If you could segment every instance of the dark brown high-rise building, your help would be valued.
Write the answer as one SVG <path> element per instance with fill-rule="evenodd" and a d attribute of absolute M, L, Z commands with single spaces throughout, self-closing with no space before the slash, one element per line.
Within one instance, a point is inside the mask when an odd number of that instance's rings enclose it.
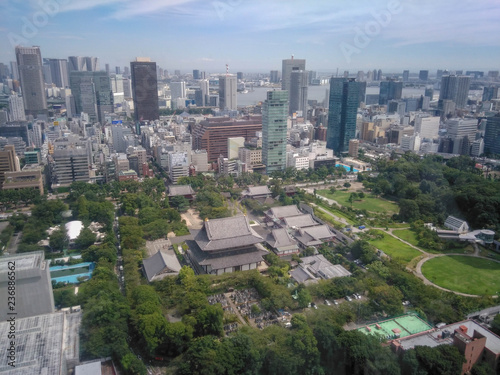
<path fill-rule="evenodd" d="M 17 62 L 21 84 L 24 107 L 26 115 L 32 115 L 36 117 L 38 115 L 47 115 L 47 103 L 43 75 L 43 70 L 41 54 L 39 47 L 25 47 L 17 46 L 15 49 Z"/>
<path fill-rule="evenodd" d="M 159 119 L 158 93 L 156 64 L 155 62 L 151 62 L 149 58 L 137 58 L 135 62 L 131 62 L 131 69 L 132 91 L 135 115 L 135 120 L 140 121 L 151 121 Z"/>
<path fill-rule="evenodd" d="M 208 162 L 216 162 L 220 155 L 228 158 L 228 138 L 239 137 L 243 137 L 247 140 L 256 136 L 256 132 L 262 132 L 262 116 L 247 116 L 242 119 L 237 120 L 226 117 L 209 118 L 201 122 L 193 128 L 192 134 L 193 138 L 193 150 L 206 150 L 208 155 Z"/>

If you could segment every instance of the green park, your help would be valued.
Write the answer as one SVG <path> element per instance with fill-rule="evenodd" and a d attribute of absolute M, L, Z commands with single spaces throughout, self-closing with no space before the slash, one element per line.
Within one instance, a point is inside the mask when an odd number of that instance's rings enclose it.
<path fill-rule="evenodd" d="M 466 256 L 443 256 L 433 258 L 425 262 L 422 266 L 422 274 L 430 281 L 441 287 L 458 292 L 462 293 L 478 295 L 496 295 L 500 290 L 500 263 L 488 259 Z"/>
<path fill-rule="evenodd" d="M 381 250 L 393 259 L 402 261 L 408 263 L 413 259 L 421 254 L 419 251 L 415 249 L 395 238 L 381 231 L 377 230 L 372 230 L 369 232 L 375 234 L 374 238 L 367 241 L 377 248 Z"/>
<path fill-rule="evenodd" d="M 396 213 L 399 211 L 398 205 L 391 201 L 375 196 L 364 194 L 362 199 L 358 197 L 352 200 L 352 209 L 365 210 L 370 212 L 391 214 Z M 337 190 L 332 194 L 328 189 L 316 191 L 318 195 L 334 200 L 341 205 L 347 207 L 351 207 L 350 199 L 352 192 L 341 190 Z"/>

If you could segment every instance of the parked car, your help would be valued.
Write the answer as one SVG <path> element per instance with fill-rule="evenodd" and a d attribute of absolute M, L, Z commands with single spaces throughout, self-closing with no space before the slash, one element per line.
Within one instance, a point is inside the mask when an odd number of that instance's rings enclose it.
<path fill-rule="evenodd" d="M 345 296 L 345 298 L 348 302 L 352 301 L 351 297 L 347 296 Z"/>
<path fill-rule="evenodd" d="M 335 300 L 333 300 L 334 305 L 338 305 L 339 303 Z"/>
<path fill-rule="evenodd" d="M 328 300 L 325 300 L 324 303 L 328 306 L 332 305 L 331 304 Z"/>

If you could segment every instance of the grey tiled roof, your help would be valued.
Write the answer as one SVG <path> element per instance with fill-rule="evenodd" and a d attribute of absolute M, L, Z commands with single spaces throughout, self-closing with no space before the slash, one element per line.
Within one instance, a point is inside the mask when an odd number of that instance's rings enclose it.
<path fill-rule="evenodd" d="M 157 253 L 149 258 L 143 260 L 143 265 L 148 281 L 150 281 L 158 274 L 168 268 L 168 270 L 175 274 L 179 272 L 181 268 L 181 266 L 174 252 L 172 251 L 166 252 L 158 251 Z"/>
<path fill-rule="evenodd" d="M 314 226 L 319 225 L 312 217 L 310 214 L 305 214 L 298 216 L 288 217 L 284 219 L 284 222 L 287 227 L 293 227 L 302 228 Z"/>
<path fill-rule="evenodd" d="M 290 206 L 275 207 L 270 209 L 267 213 L 268 216 L 276 218 L 282 218 L 295 216 L 302 215 L 302 212 L 294 205 L 288 205 Z"/>
<path fill-rule="evenodd" d="M 296 241 L 289 235 L 288 231 L 284 228 L 280 228 L 278 229 L 273 229 L 267 241 L 270 246 L 274 248 L 280 248 L 297 245 Z"/>
<path fill-rule="evenodd" d="M 253 263 L 257 263 L 263 261 L 263 256 L 269 253 L 260 245 L 252 245 L 246 248 L 218 253 L 203 252 L 195 241 L 186 241 L 189 247 L 189 253 L 193 261 L 203 266 L 207 266 L 210 265 L 212 269 L 216 270 L 230 267 L 241 266 Z"/>
<path fill-rule="evenodd" d="M 268 187 L 269 186 L 256 186 L 254 187 L 250 187 L 246 190 L 242 192 L 242 195 L 245 196 L 253 196 L 270 195 L 272 194 Z"/>
<path fill-rule="evenodd" d="M 290 272 L 291 277 L 299 283 L 303 283 L 308 280 L 310 279 L 314 279 L 314 276 L 312 275 L 306 270 L 300 267 L 297 268 Z"/>
<path fill-rule="evenodd" d="M 352 274 L 341 265 L 334 265 L 329 262 L 323 255 L 320 254 L 302 258 L 302 262 L 299 267 L 309 274 L 314 276 L 314 278 L 330 279 L 332 278 L 349 276 Z"/>
<path fill-rule="evenodd" d="M 195 193 L 191 186 L 189 185 L 172 185 L 170 186 L 169 187 L 169 196 L 179 196 L 190 195 L 194 195 Z"/>
<path fill-rule="evenodd" d="M 263 242 L 263 238 L 259 235 L 250 227 L 247 216 L 234 217 L 208 220 L 204 222 L 204 227 L 195 236 L 195 240 L 200 248 L 205 251 L 214 251 L 234 248 L 248 246 Z"/>

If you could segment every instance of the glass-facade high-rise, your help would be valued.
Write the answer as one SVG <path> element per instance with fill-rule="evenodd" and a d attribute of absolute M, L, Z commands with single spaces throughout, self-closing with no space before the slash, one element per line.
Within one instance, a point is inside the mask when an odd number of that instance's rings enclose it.
<path fill-rule="evenodd" d="M 468 96 L 470 85 L 471 78 L 468 76 L 464 76 L 448 75 L 442 77 L 441 82 L 441 87 L 440 91 L 439 104 L 444 100 L 451 100 L 455 103 L 457 108 L 464 108 L 467 104 Z"/>
<path fill-rule="evenodd" d="M 403 82 L 391 80 L 383 81 L 380 84 L 379 105 L 387 105 L 389 101 L 394 100 L 398 100 L 402 98 Z"/>
<path fill-rule="evenodd" d="M 47 103 L 43 75 L 43 70 L 41 54 L 39 47 L 25 47 L 17 46 L 15 49 L 20 78 L 25 111 L 26 115 L 32 115 L 34 116 L 47 114 Z"/>
<path fill-rule="evenodd" d="M 88 114 L 93 121 L 98 121 L 103 123 L 105 119 L 105 113 L 113 113 L 114 105 L 114 99 L 110 79 L 108 75 L 105 71 L 90 72 L 86 71 L 74 71 L 70 73 L 70 86 L 75 102 L 76 113 L 79 114 L 83 112 Z"/>
<path fill-rule="evenodd" d="M 136 62 L 131 62 L 131 72 L 132 90 L 135 114 L 135 120 L 140 121 L 146 120 L 151 121 L 159 119 L 158 91 L 157 84 L 157 71 L 155 62 L 151 62 L 149 58 L 138 58 Z"/>
<path fill-rule="evenodd" d="M 267 91 L 267 98 L 263 104 L 262 111 L 263 115 L 262 120 L 263 142 L 262 155 L 263 164 L 266 164 L 266 172 L 269 174 L 275 171 L 280 171 L 286 168 L 287 125 L 288 101 L 288 91 Z"/>
<path fill-rule="evenodd" d="M 355 79 L 337 78 L 331 78 L 330 83 L 330 93 L 327 138 L 327 147 L 333 150 L 337 154 L 349 151 L 349 141 L 355 138 L 356 132 L 356 126 L 357 112 L 360 102 L 360 92 L 363 86 L 361 82 L 357 82 Z"/>
<path fill-rule="evenodd" d="M 500 113 L 492 117 L 488 117 L 487 122 L 485 133 L 484 142 L 484 151 L 487 153 L 500 155 Z"/>

